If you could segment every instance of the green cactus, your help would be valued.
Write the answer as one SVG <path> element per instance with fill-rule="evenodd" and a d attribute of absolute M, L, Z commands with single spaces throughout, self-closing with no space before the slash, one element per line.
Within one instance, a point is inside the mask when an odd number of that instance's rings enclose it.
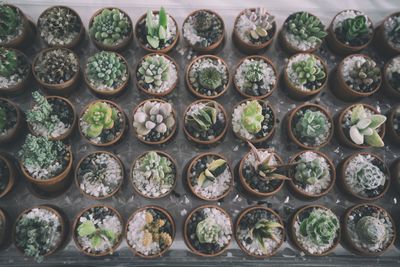
<path fill-rule="evenodd" d="M 381 73 L 380 69 L 377 65 L 376 62 L 370 59 L 366 58 L 365 62 L 362 63 L 360 59 L 356 61 L 354 67 L 350 70 L 349 75 L 353 80 L 352 85 L 352 89 L 363 92 L 369 92 L 375 89 L 378 84 L 380 83 L 381 79 Z"/>
<path fill-rule="evenodd" d="M 251 63 L 246 66 L 245 73 L 245 78 L 248 83 L 252 85 L 249 86 L 251 88 L 253 84 L 260 82 L 264 77 L 262 76 L 264 76 L 262 63 L 259 61 L 252 61 Z"/>
<path fill-rule="evenodd" d="M 88 136 L 89 138 L 93 138 L 97 137 L 101 134 L 104 129 L 110 129 L 114 127 L 114 123 L 118 117 L 116 109 L 109 104 L 105 102 L 97 101 L 89 106 L 85 112 L 82 119 L 86 122 L 89 126 L 84 134 Z"/>
<path fill-rule="evenodd" d="M 211 67 L 206 67 L 199 70 L 198 79 L 199 84 L 204 88 L 211 90 L 214 90 L 221 86 L 222 86 L 222 75 L 218 70 L 217 68 L 210 66 Z"/>
<path fill-rule="evenodd" d="M 5 77 L 9 77 L 17 72 L 18 68 L 18 56 L 16 52 L 2 47 L 0 47 L 0 76 Z"/>
<path fill-rule="evenodd" d="M 4 107 L 0 107 L 0 132 L 1 132 L 6 129 L 5 128 L 7 120 L 6 113 L 6 109 Z"/>
<path fill-rule="evenodd" d="M 262 123 L 264 119 L 264 117 L 262 113 L 262 107 L 260 103 L 256 100 L 254 100 L 247 102 L 246 105 L 243 110 L 241 117 L 241 123 L 246 130 L 250 133 L 254 134 L 259 132 L 262 128 Z"/>
<path fill-rule="evenodd" d="M 90 240 L 92 248 L 96 249 L 97 248 L 103 243 L 101 242 L 108 242 L 112 244 L 114 244 L 117 238 L 117 233 L 112 230 L 102 227 L 96 226 L 93 221 L 89 220 L 86 220 L 78 226 L 77 231 L 79 237 L 86 237 Z"/>
<path fill-rule="evenodd" d="M 215 108 L 211 106 L 206 105 L 187 117 L 187 122 L 192 125 L 194 126 L 194 128 L 199 130 L 200 131 L 208 131 L 217 121 L 218 110 Z"/>
<path fill-rule="evenodd" d="M 304 111 L 300 111 L 300 113 L 296 114 L 299 118 L 297 122 L 294 126 L 293 131 L 297 138 L 302 139 L 302 141 L 309 143 L 316 143 L 318 139 L 324 138 L 326 136 L 330 129 L 328 121 L 326 115 L 322 112 L 318 110 L 314 111 L 310 109 Z"/>
<path fill-rule="evenodd" d="M 228 166 L 226 161 L 223 159 L 216 159 L 207 164 L 207 168 L 202 172 L 200 174 L 197 179 L 197 185 L 201 187 L 205 187 L 209 185 L 209 183 L 215 181 L 219 175 L 220 175 L 225 171 Z"/>
<path fill-rule="evenodd" d="M 310 55 L 307 59 L 296 62 L 292 64 L 292 69 L 296 75 L 301 86 L 302 85 L 306 85 L 309 83 L 322 83 L 326 77 L 326 74 L 324 68 L 318 64 L 317 59 L 315 56 Z M 313 89 L 317 89 L 320 87 L 317 87 Z"/>
<path fill-rule="evenodd" d="M 377 218 L 370 216 L 363 216 L 356 224 L 356 232 L 360 240 L 368 244 L 370 244 L 374 245 L 382 243 L 386 238 L 388 233 L 387 232 L 385 225 Z"/>
<path fill-rule="evenodd" d="M 286 23 L 287 27 L 287 31 L 295 36 L 298 40 L 305 41 L 315 43 L 322 43 L 322 39 L 328 34 L 324 29 L 324 26 L 319 19 L 315 16 L 307 12 L 298 12 L 289 17 L 289 19 Z"/>
<path fill-rule="evenodd" d="M 199 242 L 203 244 L 204 243 L 212 244 L 217 242 L 221 234 L 222 230 L 221 226 L 220 225 L 216 223 L 215 219 L 211 218 L 212 217 L 208 217 L 198 223 L 196 229 L 196 235 Z"/>
<path fill-rule="evenodd" d="M 369 162 L 365 162 L 355 173 L 354 175 L 354 179 L 359 187 L 364 190 L 373 190 L 379 187 L 384 185 L 386 181 L 386 175 L 375 165 Z"/>
<path fill-rule="evenodd" d="M 250 235 L 251 239 L 256 240 L 260 246 L 264 249 L 265 249 L 265 244 L 264 239 L 271 239 L 278 243 L 279 243 L 279 241 L 277 237 L 276 237 L 274 233 L 274 229 L 279 228 L 283 229 L 284 227 L 278 222 L 272 221 L 265 219 L 259 219 L 261 220 L 257 221 L 253 228 L 250 229 Z"/>
<path fill-rule="evenodd" d="M 323 159 L 318 158 L 313 159 L 315 160 L 310 161 L 306 161 L 301 159 L 298 163 L 295 168 L 295 173 L 294 178 L 299 182 L 306 185 L 310 185 L 314 184 L 318 182 L 318 180 L 322 178 L 328 174 L 328 170 L 327 170 L 321 166 L 321 160 Z"/>
<path fill-rule="evenodd" d="M 140 68 L 139 66 L 138 72 L 143 78 L 139 80 L 139 83 L 142 84 L 152 85 L 156 87 L 160 87 L 163 83 L 163 82 L 167 81 L 169 77 L 169 73 L 170 63 L 168 59 L 161 55 L 151 55 L 153 56 L 148 56 L 144 58 L 144 60 L 140 64 Z"/>
<path fill-rule="evenodd" d="M 159 184 L 172 184 L 174 179 L 175 174 L 173 168 L 173 163 L 165 156 L 161 155 L 154 151 L 150 151 L 145 154 L 140 160 L 140 169 L 144 174 L 144 178 L 149 180 L 153 180 Z"/>
<path fill-rule="evenodd" d="M 10 36 L 12 36 L 18 33 L 18 28 L 21 22 L 21 16 L 18 11 L 14 8 L 0 3 L 0 39 L 4 39 Z"/>
<path fill-rule="evenodd" d="M 146 21 L 147 37 L 146 35 L 147 40 L 151 47 L 155 49 L 159 48 L 160 47 L 160 43 L 165 42 L 165 41 L 167 37 L 167 31 L 168 17 L 163 7 L 162 6 L 159 12 L 159 19 L 158 24 L 155 24 L 153 20 L 153 14 L 149 9 L 147 12 Z"/>
<path fill-rule="evenodd" d="M 345 37 L 345 38 L 348 42 L 352 42 L 354 39 L 362 37 L 369 34 L 369 30 L 368 21 L 365 15 L 359 15 L 353 18 L 348 18 L 342 22 L 342 27 L 341 29 Z"/>

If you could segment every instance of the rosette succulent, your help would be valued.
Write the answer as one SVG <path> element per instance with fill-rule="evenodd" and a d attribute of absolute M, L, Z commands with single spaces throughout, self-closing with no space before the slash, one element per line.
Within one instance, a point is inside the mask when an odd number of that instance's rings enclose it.
<path fill-rule="evenodd" d="M 143 174 L 146 179 L 150 179 L 160 184 L 172 184 L 174 180 L 175 175 L 173 167 L 173 163 L 165 156 L 161 155 L 154 151 L 149 151 L 141 160 L 140 168 Z"/>
<path fill-rule="evenodd" d="M 256 100 L 253 100 L 247 104 L 243 110 L 243 112 L 241 116 L 241 122 L 244 128 L 250 133 L 256 133 L 260 131 L 262 127 L 262 123 L 264 119 L 264 117 L 262 113 L 262 107 L 260 103 Z"/>
<path fill-rule="evenodd" d="M 317 58 L 313 56 L 309 56 L 307 59 L 296 62 L 292 64 L 292 69 L 298 78 L 298 83 L 299 81 L 300 85 L 304 85 L 308 87 L 307 85 L 317 83 L 323 84 L 322 83 L 326 77 L 326 74 L 324 68 L 317 63 Z M 318 87 L 314 88 L 310 88 L 313 89 L 318 89 Z"/>
<path fill-rule="evenodd" d="M 328 171 L 324 168 L 321 165 L 320 158 L 315 158 L 314 160 L 310 161 L 301 160 L 301 161 L 296 164 L 295 169 L 294 178 L 299 182 L 303 184 L 313 184 L 317 183 L 319 179 L 320 179 L 326 175 Z"/>
<path fill-rule="evenodd" d="M 0 47 L 0 76 L 5 77 L 9 77 L 17 72 L 19 66 L 18 65 L 18 56 L 16 52 L 2 47 Z"/>
<path fill-rule="evenodd" d="M 386 175 L 375 165 L 370 162 L 366 161 L 365 161 L 363 165 L 360 166 L 354 174 L 354 179 L 359 187 L 363 190 L 373 190 L 379 187 L 384 185 L 386 181 Z"/>
<path fill-rule="evenodd" d="M 162 83 L 168 80 L 169 76 L 170 61 L 163 56 L 159 55 L 154 55 L 152 56 L 147 56 L 141 63 L 138 72 L 143 78 L 138 83 L 145 84 L 152 84 L 156 87 L 161 87 Z"/>
<path fill-rule="evenodd" d="M 216 223 L 215 219 L 211 218 L 212 217 L 208 217 L 198 223 L 196 229 L 196 235 L 200 243 L 208 243 L 212 244 L 217 242 L 221 234 L 222 229 L 220 225 Z"/>
<path fill-rule="evenodd" d="M 370 22 L 367 16 L 360 12 L 351 10 L 341 12 L 344 14 L 346 13 L 345 19 L 342 20 L 337 23 L 334 30 L 337 38 L 343 43 L 348 44 L 352 46 L 360 46 L 366 44 L 372 36 L 372 30 Z M 338 16 L 336 20 L 339 20 Z"/>
<path fill-rule="evenodd" d="M 88 124 L 89 126 L 84 134 L 91 138 L 97 137 L 101 134 L 104 129 L 110 129 L 114 127 L 114 123 L 117 119 L 117 110 L 109 104 L 105 102 L 98 101 L 90 105 L 85 112 L 82 118 L 82 120 Z"/>
<path fill-rule="evenodd" d="M 378 244 L 383 242 L 387 237 L 387 232 L 386 227 L 384 223 L 382 223 L 380 219 L 372 216 L 364 216 L 357 222 L 355 228 L 357 235 L 361 241 L 366 243 L 367 244 Z"/>
<path fill-rule="evenodd" d="M 288 32 L 294 35 L 296 39 L 312 43 L 322 43 L 323 38 L 328 34 L 324 29 L 324 26 L 320 20 L 315 16 L 307 12 L 298 12 L 289 17 L 289 19 L 286 23 L 286 27 Z"/>
<path fill-rule="evenodd" d="M 342 25 L 342 29 L 345 34 L 345 36 L 346 40 L 350 42 L 356 38 L 360 37 L 364 35 L 368 34 L 368 22 L 367 18 L 363 15 L 358 15 L 358 16 L 344 20 Z"/>
<path fill-rule="evenodd" d="M 199 69 L 198 77 L 198 81 L 201 86 L 206 89 L 213 90 L 217 89 L 218 87 L 222 86 L 222 75 L 215 67 L 211 66 L 210 67 L 206 67 L 200 70 Z"/>
<path fill-rule="evenodd" d="M 365 61 L 357 60 L 354 65 L 352 69 L 349 71 L 349 75 L 352 80 L 351 85 L 352 89 L 363 92 L 369 92 L 373 90 L 380 84 L 381 80 L 381 72 L 375 61 L 372 60 L 365 57 Z"/>
<path fill-rule="evenodd" d="M 314 111 L 310 109 L 304 111 L 300 111 L 300 114 L 296 114 L 295 116 L 298 117 L 298 121 L 294 125 L 293 132 L 298 139 L 304 143 L 317 144 L 322 143 L 318 141 L 326 138 L 329 133 L 330 129 L 330 125 L 326 116 L 324 113 L 318 110 Z"/>
<path fill-rule="evenodd" d="M 13 36 L 17 34 L 18 33 L 18 29 L 21 22 L 21 14 L 19 14 L 18 10 L 10 6 L 0 3 L 0 40 L 7 38 L 9 36 Z"/>
<path fill-rule="evenodd" d="M 160 44 L 160 43 L 164 42 L 167 38 L 167 32 L 168 18 L 165 10 L 162 6 L 159 12 L 158 24 L 153 21 L 153 13 L 149 10 L 147 11 L 146 22 L 146 26 L 147 34 L 146 38 L 151 47 L 155 49 L 159 48 Z"/>

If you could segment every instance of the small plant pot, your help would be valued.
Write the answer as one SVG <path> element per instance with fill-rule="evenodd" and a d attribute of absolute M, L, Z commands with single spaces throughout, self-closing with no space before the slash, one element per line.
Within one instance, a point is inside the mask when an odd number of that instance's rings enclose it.
<path fill-rule="evenodd" d="M 12 230 L 11 227 L 10 219 L 7 213 L 2 209 L 0 209 L 0 222 L 2 226 L 0 230 L 0 250 L 2 250 L 9 246 L 11 242 L 11 234 Z"/>
<path fill-rule="evenodd" d="M 7 50 L 15 52 L 19 63 L 26 64 L 23 68 L 24 75 L 21 77 L 19 72 L 18 75 L 18 81 L 7 86 L 7 85 L 3 84 L 3 81 L 1 81 L 0 82 L 1 83 L 0 88 L 0 93 L 9 94 L 17 94 L 22 92 L 27 88 L 28 88 L 32 80 L 31 65 L 29 60 L 25 54 L 18 50 L 11 48 L 4 48 Z M 3 78 L 5 77 L 0 77 L 1 80 L 5 79 Z M 17 70 L 21 71 L 21 67 Z"/>
<path fill-rule="evenodd" d="M 87 155 L 81 159 L 77 165 L 75 172 L 75 182 L 81 193 L 86 196 L 92 199 L 99 200 L 110 198 L 116 194 L 120 189 L 123 183 L 124 177 L 124 167 L 122 161 L 115 155 L 106 151 L 97 151 Z M 96 180 L 96 177 L 92 178 L 96 181 L 84 180 L 89 176 L 91 172 L 93 176 L 100 175 L 104 175 L 101 181 Z M 100 170 L 96 168 L 101 168 Z"/>
<path fill-rule="evenodd" d="M 391 80 L 391 74 L 389 74 L 390 69 L 392 68 L 396 68 L 391 66 L 396 65 L 400 64 L 400 57 L 398 56 L 391 59 L 385 64 L 382 75 L 383 81 L 383 87 L 384 91 L 389 98 L 392 98 L 400 100 L 400 86 L 399 88 L 395 88 Z"/>
<path fill-rule="evenodd" d="M 287 124 L 287 129 L 288 135 L 290 140 L 298 146 L 305 149 L 318 149 L 325 146 L 329 143 L 332 138 L 334 131 L 334 125 L 333 120 L 330 114 L 326 109 L 319 105 L 306 103 L 299 106 L 295 108 L 288 113 Z M 319 112 L 324 115 L 326 123 L 328 124 L 328 128 L 324 134 L 321 138 L 313 137 L 312 136 L 306 137 L 299 136 L 299 133 L 296 132 L 297 126 L 301 122 L 302 114 L 304 117 L 304 113 L 299 115 L 299 112 L 305 112 L 307 110 L 311 110 L 315 112 Z"/>
<path fill-rule="evenodd" d="M 0 172 L 2 175 L 0 179 L 0 198 L 1 198 L 5 196 L 12 190 L 16 180 L 16 176 L 18 173 L 16 167 L 13 162 L 13 160 L 10 155 L 6 154 L 0 154 Z M 0 232 L 0 237 L 3 236 Z M 1 246 L 1 240 L 0 242 L 0 248 Z"/>
<path fill-rule="evenodd" d="M 23 113 L 17 104 L 5 98 L 0 98 L 0 103 L 1 107 L 6 107 L 6 110 L 7 122 L 10 123 L 8 127 L 6 125 L 7 129 L 7 130 L 4 134 L 0 134 L 0 144 L 3 145 L 10 143 L 16 140 L 20 135 L 21 134 L 24 127 L 24 115 Z M 7 112 L 9 112 L 9 114 L 7 117 Z M 10 118 L 11 115 L 11 120 Z"/>
<path fill-rule="evenodd" d="M 368 257 L 375 257 L 382 254 L 392 246 L 397 236 L 396 231 L 395 222 L 389 213 L 383 208 L 377 205 L 371 203 L 367 204 L 363 203 L 351 207 L 347 209 L 342 219 L 343 228 L 342 229 L 344 242 L 350 250 L 352 252 L 358 255 Z M 386 238 L 380 242 L 378 248 L 373 248 L 379 244 L 366 244 L 360 239 L 356 229 L 357 223 L 366 216 L 370 216 L 381 221 L 380 222 L 384 227 L 386 234 Z"/>
<path fill-rule="evenodd" d="M 128 246 L 135 256 L 138 256 L 147 259 L 152 259 L 162 257 L 169 249 L 171 247 L 175 237 L 176 229 L 175 221 L 168 211 L 158 206 L 150 205 L 141 208 L 134 212 L 129 218 L 126 225 L 125 232 L 127 242 Z M 153 246 L 149 248 L 144 248 L 143 241 L 144 243 L 144 237 L 140 236 L 142 233 L 144 227 L 154 224 L 155 219 L 163 221 L 163 226 L 159 227 L 157 233 L 156 233 L 163 242 L 168 242 L 168 244 L 162 244 L 163 247 L 160 247 L 160 242 L 155 250 Z M 151 214 L 152 221 L 149 223 L 146 221 L 150 215 L 146 214 Z M 153 240 L 154 233 L 151 234 Z"/>
<path fill-rule="evenodd" d="M 400 12 L 395 12 L 385 18 L 377 28 L 376 31 L 375 37 L 376 43 L 379 48 L 379 52 L 383 52 L 385 54 L 390 56 L 394 56 L 400 54 L 400 47 L 394 45 L 388 38 L 388 36 L 386 32 L 386 25 L 389 24 L 393 17 L 397 17 L 400 16 Z"/>
<path fill-rule="evenodd" d="M 219 154 L 210 152 L 206 152 L 199 155 L 193 158 L 190 162 L 187 169 L 186 174 L 186 181 L 189 188 L 192 194 L 200 199 L 208 201 L 215 201 L 220 200 L 227 196 L 231 191 L 233 186 L 234 176 L 232 169 L 229 163 L 226 158 Z M 225 168 L 222 172 L 217 169 L 222 167 L 220 166 L 212 170 L 209 169 L 212 162 L 220 159 L 225 160 Z M 205 173 L 208 169 L 216 179 L 212 181 L 207 178 Z M 219 174 L 213 174 L 214 171 L 218 171 Z M 216 190 L 216 188 L 221 189 L 223 190 Z M 205 186 L 206 182 L 209 185 Z"/>
<path fill-rule="evenodd" d="M 204 205 L 194 209 L 186 218 L 183 228 L 183 232 L 184 240 L 187 246 L 195 255 L 205 257 L 209 257 L 218 256 L 225 252 L 229 246 L 231 242 L 233 231 L 232 226 L 232 221 L 228 213 L 220 207 L 215 205 Z M 218 244 L 212 243 L 200 243 L 196 234 L 196 229 L 198 224 L 203 220 L 210 217 L 214 219 L 217 217 L 217 224 L 221 226 L 221 230 L 226 239 L 226 243 L 222 246 Z M 214 213 L 210 215 L 211 211 Z"/>
<path fill-rule="evenodd" d="M 274 211 L 272 209 L 261 206 L 252 206 L 242 211 L 238 216 L 235 227 L 235 235 L 236 241 L 242 251 L 248 255 L 257 258 L 262 259 L 270 257 L 275 255 L 284 242 L 285 238 L 285 231 L 283 227 L 284 223 L 278 214 Z M 266 251 L 260 247 L 256 240 L 250 240 L 252 241 L 249 245 L 246 233 L 249 234 L 250 232 L 249 226 L 253 230 L 257 222 L 256 219 L 260 220 L 262 219 L 279 223 L 283 228 L 275 228 L 277 229 L 274 234 L 278 241 L 268 238 L 263 238 L 264 244 L 268 241 L 268 251 Z"/>
<path fill-rule="evenodd" d="M 179 178 L 177 165 L 176 161 L 172 156 L 165 152 L 158 150 L 154 150 L 152 151 L 148 151 L 143 153 L 135 159 L 131 166 L 130 173 L 130 180 L 133 188 L 136 193 L 145 198 L 150 199 L 157 199 L 162 198 L 170 194 L 174 190 L 176 183 Z M 173 173 L 173 181 L 167 184 L 163 184 L 156 180 L 151 180 L 152 177 L 148 178 L 146 176 L 146 171 L 141 170 L 140 160 L 147 156 L 153 152 L 157 153 L 159 157 L 164 157 L 170 163 L 171 173 Z M 155 170 L 154 162 L 152 165 L 148 166 L 151 170 Z M 166 176 L 170 173 L 166 171 L 162 174 Z M 152 190 L 153 187 L 158 187 L 155 191 Z M 151 176 L 155 175 L 153 173 Z M 149 187 L 152 189 L 147 189 Z M 160 165 L 157 166 L 160 168 Z"/>
<path fill-rule="evenodd" d="M 392 140 L 393 144 L 395 144 L 400 145 L 400 106 L 396 106 L 392 108 L 387 117 L 387 131 L 388 137 Z"/>

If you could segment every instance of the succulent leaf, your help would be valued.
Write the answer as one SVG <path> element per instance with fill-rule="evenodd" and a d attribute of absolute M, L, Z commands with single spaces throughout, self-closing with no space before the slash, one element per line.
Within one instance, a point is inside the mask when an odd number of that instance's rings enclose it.
<path fill-rule="evenodd" d="M 260 131 L 262 127 L 262 123 L 264 119 L 264 117 L 262 114 L 262 107 L 260 103 L 256 100 L 252 100 L 252 101 L 247 102 L 245 107 L 241 116 L 241 122 L 244 128 L 250 133 L 256 133 Z"/>

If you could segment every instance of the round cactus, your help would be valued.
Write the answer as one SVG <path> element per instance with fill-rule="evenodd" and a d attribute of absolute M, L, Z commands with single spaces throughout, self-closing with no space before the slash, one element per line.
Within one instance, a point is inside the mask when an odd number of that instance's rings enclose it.
<path fill-rule="evenodd" d="M 368 244 L 378 244 L 382 242 L 386 237 L 387 236 L 387 232 L 384 224 L 377 218 L 370 216 L 363 216 L 356 224 L 356 232 L 359 238 L 364 242 Z"/>

